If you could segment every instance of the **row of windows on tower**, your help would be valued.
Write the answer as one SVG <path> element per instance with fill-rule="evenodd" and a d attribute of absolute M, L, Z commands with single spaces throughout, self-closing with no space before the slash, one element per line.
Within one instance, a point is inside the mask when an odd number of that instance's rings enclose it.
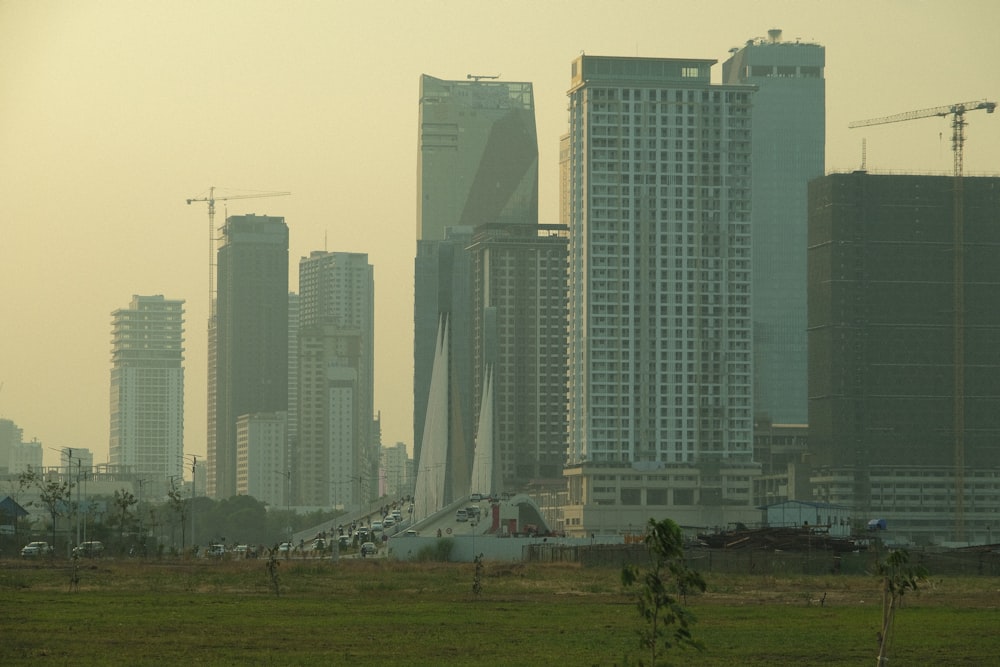
<path fill-rule="evenodd" d="M 660 102 L 679 103 L 722 103 L 749 106 L 750 100 L 750 92 L 675 88 L 631 88 L 601 87 L 595 86 L 587 89 L 587 95 L 590 100 L 610 100 Z"/>

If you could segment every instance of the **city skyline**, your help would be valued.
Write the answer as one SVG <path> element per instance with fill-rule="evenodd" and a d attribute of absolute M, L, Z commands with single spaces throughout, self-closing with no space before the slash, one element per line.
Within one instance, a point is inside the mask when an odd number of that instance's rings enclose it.
<path fill-rule="evenodd" d="M 45 445 L 45 464 L 56 464 L 60 446 L 89 448 L 99 463 L 108 460 L 108 356 L 106 315 L 134 294 L 166 294 L 186 301 L 185 451 L 203 457 L 206 451 L 207 319 L 204 204 L 184 205 L 211 187 L 291 191 L 290 198 L 220 204 L 217 221 L 245 212 L 281 216 L 288 221 L 292 260 L 319 248 L 368 253 L 379 278 L 376 308 L 375 410 L 382 414 L 383 441 L 412 443 L 412 298 L 416 185 L 415 101 L 421 73 L 460 80 L 471 73 L 533 84 L 539 149 L 539 223 L 558 223 L 558 139 L 566 129 L 567 74 L 578 54 L 715 59 L 711 81 L 721 82 L 721 65 L 730 49 L 779 27 L 787 39 L 815 42 L 826 47 L 827 172 L 854 170 L 862 163 L 862 139 L 867 139 L 868 170 L 948 174 L 952 163 L 948 121 L 929 119 L 849 132 L 849 121 L 998 95 L 990 68 L 1000 48 L 991 36 L 1000 8 L 989 2 L 895 2 L 878 4 L 762 2 L 749 19 L 742 3 L 726 3 L 709 24 L 696 7 L 667 7 L 655 2 L 617 2 L 619 25 L 602 19 L 599 2 L 589 11 L 570 11 L 571 4 L 514 2 L 456 7 L 437 1 L 385 7 L 308 4 L 289 10 L 277 3 L 246 7 L 235 14 L 222 2 L 161 6 L 111 2 L 0 4 L 0 87 L 6 98 L 0 113 L 0 192 L 7 206 L 4 262 L 0 263 L 0 304 L 7 316 L 0 352 L 0 413 Z M 1000 119 L 973 113 L 968 120 L 965 167 L 969 175 L 1000 172 Z M 59 276 L 46 273 L 52 257 L 59 257 Z M 876 37 L 858 26 L 878 26 Z"/>

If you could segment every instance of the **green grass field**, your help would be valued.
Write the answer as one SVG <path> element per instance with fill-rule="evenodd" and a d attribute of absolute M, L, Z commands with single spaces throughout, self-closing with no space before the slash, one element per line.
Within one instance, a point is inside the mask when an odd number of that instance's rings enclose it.
<path fill-rule="evenodd" d="M 633 602 L 621 589 L 618 569 L 584 569 L 569 565 L 486 564 L 482 594 L 472 594 L 474 567 L 470 564 L 414 564 L 385 561 L 281 561 L 280 594 L 276 597 L 262 560 L 253 561 L 148 563 L 101 561 L 83 563 L 75 590 L 70 590 L 71 567 L 67 562 L 33 563 L 0 560 L 0 664 L 147 665 L 292 665 L 317 664 L 390 665 L 636 665 L 649 657 L 638 645 L 639 617 Z M 764 577 L 717 575 L 708 578 L 709 592 L 688 601 L 698 620 L 693 634 L 706 645 L 706 652 L 676 651 L 667 656 L 674 665 L 854 665 L 874 663 L 881 604 L 878 581 L 864 576 Z M 933 578 L 898 612 L 890 665 L 1000 665 L 1000 580 L 993 578 Z"/>

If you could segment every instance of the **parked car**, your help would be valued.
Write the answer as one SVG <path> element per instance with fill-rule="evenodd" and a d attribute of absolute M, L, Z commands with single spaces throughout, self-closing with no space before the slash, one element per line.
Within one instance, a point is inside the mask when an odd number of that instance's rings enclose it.
<path fill-rule="evenodd" d="M 372 542 L 364 542 L 361 547 L 361 556 L 364 557 L 371 555 L 375 555 L 377 551 L 377 546 Z"/>
<path fill-rule="evenodd" d="M 53 551 L 52 547 L 47 542 L 41 541 L 36 541 L 30 543 L 23 547 L 20 553 L 22 558 L 29 558 L 50 555 Z"/>
<path fill-rule="evenodd" d="M 294 549 L 293 545 L 289 542 L 281 542 L 278 547 L 278 553 L 288 555 Z"/>
<path fill-rule="evenodd" d="M 99 557 L 103 555 L 105 547 L 101 541 L 89 541 L 87 542 L 83 542 L 72 550 L 72 555 L 79 557 Z"/>
<path fill-rule="evenodd" d="M 220 558 L 224 557 L 226 553 L 225 546 L 220 544 L 213 544 L 207 548 L 205 553 L 206 557 L 213 558 Z"/>

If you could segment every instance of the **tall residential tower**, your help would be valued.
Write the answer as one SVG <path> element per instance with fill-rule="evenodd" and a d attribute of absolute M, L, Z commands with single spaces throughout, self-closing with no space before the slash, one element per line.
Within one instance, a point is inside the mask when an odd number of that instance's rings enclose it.
<path fill-rule="evenodd" d="M 293 475 L 299 505 L 357 508 L 376 498 L 378 488 L 376 481 L 380 451 L 372 443 L 374 408 L 374 273 L 367 254 L 315 251 L 299 263 L 299 342 L 298 437 Z"/>
<path fill-rule="evenodd" d="M 572 63 L 568 136 L 562 142 L 566 204 L 569 208 L 569 499 L 565 514 L 568 534 L 622 530 L 622 522 L 642 525 L 654 505 L 690 525 L 712 525 L 751 516 L 752 441 L 751 258 L 751 86 L 710 84 L 711 60 L 581 56 Z"/>
<path fill-rule="evenodd" d="M 180 478 L 182 474 L 184 407 L 183 328 L 183 300 L 167 300 L 162 296 L 136 296 L 127 307 L 112 312 L 112 358 L 110 404 L 110 463 L 121 471 L 143 476 L 156 494 L 165 494 L 170 476 Z"/>

